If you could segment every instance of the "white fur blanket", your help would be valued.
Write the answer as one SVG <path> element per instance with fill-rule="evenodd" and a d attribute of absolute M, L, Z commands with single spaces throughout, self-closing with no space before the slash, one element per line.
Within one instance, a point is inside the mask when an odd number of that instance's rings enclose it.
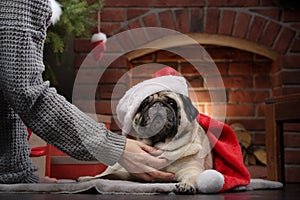
<path fill-rule="evenodd" d="M 57 183 L 45 184 L 0 184 L 0 192 L 3 193 L 69 193 L 79 193 L 92 191 L 101 194 L 130 194 L 145 195 L 160 194 L 164 193 L 166 194 L 174 192 L 176 183 L 142 183 L 119 180 L 96 179 L 90 181 L 78 183 L 78 182 L 67 180 L 61 180 Z M 233 190 L 234 192 L 261 189 L 279 189 L 283 187 L 283 184 L 279 182 L 271 181 L 260 179 L 252 179 L 249 185 L 245 187 L 238 187 Z"/>

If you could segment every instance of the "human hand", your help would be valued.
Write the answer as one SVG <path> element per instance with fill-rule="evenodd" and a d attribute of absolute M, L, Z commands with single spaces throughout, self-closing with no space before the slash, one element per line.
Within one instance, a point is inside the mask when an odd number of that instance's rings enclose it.
<path fill-rule="evenodd" d="M 128 172 L 137 177 L 147 181 L 151 181 L 155 179 L 168 179 L 170 180 L 174 178 L 174 174 L 157 170 L 164 167 L 168 164 L 166 159 L 161 159 L 154 156 L 160 156 L 163 152 L 136 140 L 127 139 L 125 149 L 123 154 L 118 163 L 125 168 Z"/>
<path fill-rule="evenodd" d="M 40 177 L 39 182 L 40 183 L 56 183 L 59 181 L 55 178 L 51 178 L 47 176 L 43 177 Z"/>

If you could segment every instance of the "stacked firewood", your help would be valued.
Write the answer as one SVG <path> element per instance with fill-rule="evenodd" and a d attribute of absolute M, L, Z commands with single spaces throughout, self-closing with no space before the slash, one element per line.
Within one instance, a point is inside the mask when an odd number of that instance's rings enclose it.
<path fill-rule="evenodd" d="M 239 141 L 241 148 L 245 165 L 266 165 L 266 153 L 265 149 L 253 145 L 252 143 L 252 139 L 251 135 L 245 128 L 242 124 L 238 123 L 233 123 L 235 124 L 231 124 L 231 126 L 235 133 Z"/>

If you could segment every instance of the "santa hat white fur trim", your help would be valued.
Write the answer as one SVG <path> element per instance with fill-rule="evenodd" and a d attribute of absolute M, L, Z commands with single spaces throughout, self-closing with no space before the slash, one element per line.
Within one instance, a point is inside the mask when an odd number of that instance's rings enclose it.
<path fill-rule="evenodd" d="M 122 126 L 122 131 L 124 135 L 130 133 L 131 126 L 131 122 L 133 117 L 143 100 L 147 97 L 155 93 L 166 90 L 173 91 L 183 95 L 188 96 L 188 89 L 186 81 L 183 77 L 175 76 L 163 76 L 159 77 L 146 80 L 130 88 L 120 100 L 118 104 L 116 109 L 117 117 Z"/>
<path fill-rule="evenodd" d="M 222 188 L 225 182 L 224 176 L 219 172 L 215 170 L 211 169 L 210 170 L 206 170 L 202 172 L 199 176 L 196 184 L 197 186 L 198 191 L 202 193 L 215 193 L 219 192 Z"/>
<path fill-rule="evenodd" d="M 105 34 L 101 32 L 97 33 L 96 33 L 92 35 L 91 42 L 93 43 L 94 42 L 103 41 L 105 43 L 107 40 L 107 38 Z"/>
<path fill-rule="evenodd" d="M 56 1 L 54 0 L 50 0 L 50 4 L 52 11 L 51 22 L 53 25 L 58 22 L 62 13 L 61 5 Z"/>

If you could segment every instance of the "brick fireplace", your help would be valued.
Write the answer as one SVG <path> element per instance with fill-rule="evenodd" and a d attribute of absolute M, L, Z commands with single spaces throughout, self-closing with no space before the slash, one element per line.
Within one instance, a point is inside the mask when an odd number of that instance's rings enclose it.
<path fill-rule="evenodd" d="M 215 63 L 221 75 L 225 87 L 227 108 L 226 113 L 226 123 L 230 124 L 237 122 L 242 123 L 251 134 L 254 145 L 265 147 L 265 116 L 264 107 L 266 98 L 300 92 L 300 18 L 299 9 L 294 10 L 279 7 L 271 0 L 228 1 L 218 0 L 205 0 L 201 1 L 187 0 L 163 0 L 149 0 L 139 1 L 125 0 L 119 1 L 111 0 L 105 2 L 105 7 L 102 13 L 102 31 L 111 36 L 127 30 L 144 27 L 160 27 L 175 30 L 191 36 L 201 44 L 209 54 Z M 150 77 L 155 72 L 156 68 L 146 64 L 157 63 L 170 66 L 179 71 L 189 82 L 199 102 L 194 102 L 200 111 L 208 115 L 217 115 L 211 111 L 211 99 L 203 77 L 187 62 L 179 56 L 164 50 L 151 50 L 153 51 L 131 52 L 115 60 L 105 71 L 99 82 L 99 86 L 95 95 L 96 101 L 94 106 L 97 113 L 114 116 L 115 114 L 114 107 L 123 93 L 119 94 L 112 99 L 112 93 L 115 87 L 119 87 L 124 91 L 131 86 Z M 286 181 L 291 182 L 300 182 L 299 172 L 300 168 L 300 126 L 296 124 L 287 124 L 285 128 L 285 145 Z M 74 43 L 75 53 L 74 70 L 78 70 L 86 56 L 92 49 L 89 40 L 81 38 L 76 38 Z M 89 112 L 93 109 L 86 99 L 77 98 L 74 103 L 84 111 Z M 116 84 L 127 71 L 141 65 L 146 65 L 145 70 L 129 73 L 121 84 Z M 82 80 L 81 92 L 83 93 L 90 88 L 89 75 L 92 71 L 87 70 L 86 79 Z M 120 131 L 117 123 L 113 121 L 111 129 L 116 132 Z M 181 44 L 180 48 L 188 50 L 194 47 L 188 44 Z"/>

